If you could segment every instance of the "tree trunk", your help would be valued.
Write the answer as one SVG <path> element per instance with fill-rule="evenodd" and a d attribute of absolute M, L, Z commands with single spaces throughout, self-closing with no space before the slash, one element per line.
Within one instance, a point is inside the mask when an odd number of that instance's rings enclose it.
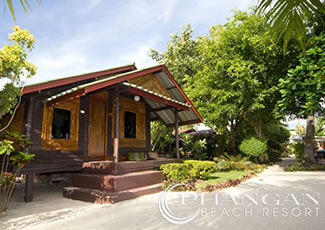
<path fill-rule="evenodd" d="M 306 134 L 304 140 L 304 145 L 305 143 L 304 150 L 304 155 L 305 157 L 309 156 L 312 162 L 315 162 L 315 155 L 314 136 L 315 131 L 314 120 L 314 115 L 312 114 L 307 117 L 306 126 Z"/>
<path fill-rule="evenodd" d="M 255 122 L 253 122 L 253 126 L 257 137 L 260 139 L 262 136 L 262 126 L 263 128 L 262 124 L 262 120 L 258 120 L 255 124 Z"/>

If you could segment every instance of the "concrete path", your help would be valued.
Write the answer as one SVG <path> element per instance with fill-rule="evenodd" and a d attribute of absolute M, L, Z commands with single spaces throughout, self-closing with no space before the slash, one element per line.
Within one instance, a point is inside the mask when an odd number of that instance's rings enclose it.
<path fill-rule="evenodd" d="M 274 229 L 278 230 L 287 229 L 325 229 L 325 172 L 302 172 L 292 173 L 284 172 L 281 166 L 285 165 L 293 160 L 288 158 L 266 170 L 257 177 L 251 179 L 233 188 L 226 189 L 215 193 L 173 193 L 168 196 L 168 203 L 170 211 L 177 217 L 188 217 L 199 210 L 194 219 L 186 224 L 172 224 L 162 217 L 158 207 L 159 194 L 144 196 L 137 199 L 123 202 L 113 205 L 97 205 L 64 199 L 58 195 L 49 196 L 46 209 L 43 202 L 28 203 L 27 207 L 32 210 L 26 216 L 26 204 L 22 203 L 19 207 L 20 212 L 13 206 L 9 212 L 8 216 L 0 218 L 0 229 L 31 229 L 35 230 L 56 229 L 64 230 L 83 229 L 107 230 L 112 229 L 188 229 L 229 229 L 233 230 L 240 229 L 250 230 L 255 229 Z M 180 198 L 182 194 L 185 198 L 183 202 Z"/>

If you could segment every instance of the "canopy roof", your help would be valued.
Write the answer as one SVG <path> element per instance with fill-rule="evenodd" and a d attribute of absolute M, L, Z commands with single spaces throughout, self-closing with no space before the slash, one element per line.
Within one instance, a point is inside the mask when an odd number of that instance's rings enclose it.
<path fill-rule="evenodd" d="M 92 92 L 107 89 L 110 87 L 118 85 L 123 88 L 125 93 L 141 96 L 151 108 L 151 120 L 161 120 L 165 125 L 170 126 L 175 125 L 175 112 L 177 109 L 178 115 L 179 125 L 184 125 L 198 123 L 202 122 L 202 119 L 198 112 L 170 73 L 165 65 L 159 65 L 151 67 L 145 69 L 135 70 L 111 76 L 101 77 L 100 80 L 96 80 L 92 82 L 73 87 L 67 90 L 46 99 L 45 102 L 50 106 L 54 106 L 68 100 L 78 98 Z M 147 75 L 152 74 L 159 80 L 162 85 L 169 93 L 170 97 L 165 96 L 157 93 L 138 85 L 129 83 L 128 81 L 135 78 Z M 36 84 L 33 88 L 37 88 Z"/>

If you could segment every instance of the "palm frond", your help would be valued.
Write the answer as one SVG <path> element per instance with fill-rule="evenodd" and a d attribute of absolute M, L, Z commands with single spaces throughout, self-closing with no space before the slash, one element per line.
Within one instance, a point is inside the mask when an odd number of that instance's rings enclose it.
<path fill-rule="evenodd" d="M 9 9 L 11 14 L 14 21 L 16 22 L 16 20 L 14 8 L 12 0 L 3 0 L 4 6 L 5 9 L 6 5 L 7 5 Z M 31 11 L 32 10 L 28 0 L 19 0 L 20 4 L 23 8 L 26 14 L 28 14 L 28 8 Z M 39 0 L 35 0 L 38 6 L 40 4 Z"/>
<path fill-rule="evenodd" d="M 271 26 L 277 42 L 283 37 L 283 41 L 284 53 L 286 49 L 288 42 L 290 39 L 293 33 L 302 48 L 305 52 L 305 43 L 307 32 L 305 23 L 305 19 L 312 21 L 316 21 L 318 18 L 323 24 L 322 18 L 322 14 L 325 14 L 325 4 L 320 0 L 260 0 L 258 4 L 256 12 L 259 14 L 265 14 L 268 22 Z"/>

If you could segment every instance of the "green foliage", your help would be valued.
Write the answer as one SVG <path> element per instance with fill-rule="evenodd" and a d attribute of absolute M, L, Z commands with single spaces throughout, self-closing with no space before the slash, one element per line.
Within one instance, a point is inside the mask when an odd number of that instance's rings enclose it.
<path fill-rule="evenodd" d="M 217 162 L 217 171 L 230 171 L 228 170 L 245 171 L 252 170 L 256 171 L 261 168 L 263 167 L 254 163 L 249 161 L 249 157 L 247 156 L 243 156 L 239 155 L 235 156 L 229 155 L 227 153 L 223 153 L 225 154 L 219 157 L 215 157 L 214 160 L 215 161 Z"/>
<path fill-rule="evenodd" d="M 320 164 L 315 164 L 307 163 L 295 162 L 297 163 L 287 166 L 289 167 L 284 168 L 284 170 L 289 172 L 302 171 L 325 171 L 325 166 Z"/>
<path fill-rule="evenodd" d="M 9 202 L 15 187 L 15 183 L 16 179 L 19 175 L 22 168 L 29 162 L 34 159 L 35 155 L 26 153 L 18 150 L 22 150 L 30 145 L 31 143 L 24 135 L 14 132 L 7 132 L 1 136 L 0 141 L 0 155 L 2 159 L 1 165 L 0 178 L 0 213 L 6 212 L 9 205 Z M 19 166 L 17 168 L 11 166 Z"/>
<path fill-rule="evenodd" d="M 163 124 L 159 121 L 155 121 L 151 123 L 151 140 L 152 150 L 156 152 L 171 152 L 171 145 L 175 140 L 175 138 L 172 132 L 172 128 L 168 128 Z"/>
<path fill-rule="evenodd" d="M 0 92 L 0 118 L 1 120 L 2 116 L 8 113 L 12 113 L 12 108 L 14 108 L 18 101 L 18 97 L 21 96 L 21 92 L 19 88 L 16 87 L 12 84 L 8 84 L 8 82 Z"/>
<path fill-rule="evenodd" d="M 26 138 L 26 135 L 22 134 L 18 132 L 13 132 L 5 131 L 4 134 L 4 139 L 7 140 L 8 140 L 15 144 L 16 150 L 19 149 L 21 150 L 30 146 L 32 143 L 30 139 Z"/>
<path fill-rule="evenodd" d="M 14 151 L 13 142 L 11 141 L 6 140 L 2 140 L 1 142 L 0 140 L 0 155 L 9 155 Z"/>
<path fill-rule="evenodd" d="M 323 16 L 325 13 L 325 9 L 324 2 L 320 0 L 307 0 L 303 1 L 291 0 L 260 0 L 257 9 L 258 13 L 266 12 L 266 16 L 271 26 L 272 30 L 272 34 L 275 36 L 276 40 L 280 40 L 280 38 L 283 38 L 283 46 L 285 50 L 290 39 L 292 34 L 296 37 L 302 49 L 305 50 L 305 44 L 308 30 L 307 25 L 307 21 L 313 21 L 311 22 L 319 21 L 323 24 Z"/>
<path fill-rule="evenodd" d="M 263 161 L 266 153 L 267 151 L 267 144 L 265 140 L 261 140 L 255 137 L 251 137 L 246 139 L 240 144 L 239 148 L 240 150 L 240 151 L 247 155 L 251 157 L 258 157 Z"/>
<path fill-rule="evenodd" d="M 304 146 L 306 146 L 302 143 L 296 143 L 291 145 L 291 150 L 293 154 L 295 154 L 296 157 L 298 161 L 303 158 L 304 154 Z"/>
<path fill-rule="evenodd" d="M 30 154 L 19 151 L 18 153 L 10 157 L 10 161 L 11 160 L 13 164 L 17 165 L 19 168 L 23 168 L 25 164 L 26 164 L 33 160 L 35 156 L 35 154 Z"/>
<path fill-rule="evenodd" d="M 246 126 L 249 130 L 248 123 L 256 132 L 257 137 L 263 136 L 262 132 L 264 125 L 275 119 L 273 111 L 280 96 L 278 89 L 278 82 L 280 78 L 286 75 L 288 69 L 295 64 L 298 51 L 294 44 L 289 44 L 289 49 L 284 57 L 283 50 L 272 40 L 271 29 L 265 22 L 265 18 L 244 12 L 237 11 L 225 25 L 216 25 L 211 27 L 209 35 L 193 39 L 192 30 L 188 25 L 184 30 L 182 34 L 173 36 L 167 50 L 163 53 L 152 51 L 151 56 L 154 60 L 166 63 L 171 72 L 182 85 L 184 90 L 195 105 L 204 119 L 205 124 L 226 138 L 227 148 L 222 148 L 219 153 L 227 151 L 233 154 L 237 152 L 237 146 L 241 139 L 242 127 Z"/>
<path fill-rule="evenodd" d="M 323 117 L 318 117 L 316 120 L 315 135 L 317 136 L 321 136 L 325 135 L 325 118 Z"/>
<path fill-rule="evenodd" d="M 13 21 L 16 21 L 14 9 L 14 4 L 13 6 L 12 0 L 5 0 L 3 1 L 4 5 L 4 9 L 6 5 L 6 3 L 9 9 L 13 19 L 15 20 Z M 26 14 L 28 14 L 28 8 L 31 12 L 31 8 L 28 0 L 19 0 L 20 4 L 23 8 Z M 39 4 L 39 0 L 35 0 L 36 3 Z"/>
<path fill-rule="evenodd" d="M 0 79 L 9 79 L 11 83 L 6 84 L 4 88 L 0 93 L 0 119 L 7 113 L 11 111 L 16 104 L 21 93 L 19 89 L 14 86 L 17 84 L 19 84 L 22 76 L 29 78 L 36 73 L 36 68 L 31 62 L 27 61 L 27 53 L 32 51 L 34 44 L 35 40 L 33 35 L 29 34 L 28 30 L 23 30 L 16 26 L 13 29 L 13 33 L 9 34 L 9 41 L 14 43 L 11 45 L 5 44 L 0 50 Z"/>
<path fill-rule="evenodd" d="M 160 166 L 161 171 L 162 169 L 163 175 L 165 180 L 169 180 L 184 181 L 189 178 L 188 171 L 188 165 L 186 165 L 182 163 L 171 163 L 167 164 L 164 164 Z"/>
<path fill-rule="evenodd" d="M 309 115 L 325 113 L 322 104 L 324 102 L 325 90 L 325 60 L 324 56 L 325 42 L 325 37 L 323 33 L 322 35 L 313 38 L 310 43 L 310 47 L 306 52 L 305 56 L 301 54 L 298 65 L 293 69 L 289 69 L 287 77 L 280 79 L 279 88 L 282 97 L 278 104 L 279 112 L 281 114 L 296 115 L 294 116 L 305 118 Z"/>
<path fill-rule="evenodd" d="M 185 156 L 190 156 L 197 160 L 205 160 L 207 159 L 206 146 L 206 141 L 205 139 L 201 140 L 195 140 L 191 135 L 187 134 L 182 134 L 181 137 L 182 142 L 182 146 L 181 150 Z"/>
<path fill-rule="evenodd" d="M 274 162 L 279 160 L 283 154 L 286 154 L 287 149 L 283 147 L 283 145 L 288 143 L 290 137 L 290 133 L 288 129 L 280 123 L 276 122 L 277 123 L 271 123 L 266 125 L 265 133 L 265 137 L 267 140 L 268 151 L 267 152 L 267 158 L 270 162 Z"/>
<path fill-rule="evenodd" d="M 206 179 L 210 174 L 216 170 L 216 166 L 215 162 L 209 161 L 208 161 L 187 160 L 183 162 L 185 163 L 173 163 L 161 165 L 160 169 L 163 171 L 164 179 L 167 180 L 184 181 L 188 179 L 194 180 L 195 179 Z"/>
<path fill-rule="evenodd" d="M 184 164 L 188 166 L 188 176 L 191 178 L 206 180 L 210 174 L 216 171 L 216 163 L 212 161 L 206 161 L 190 160 L 186 160 L 185 159 Z"/>
<path fill-rule="evenodd" d="M 150 56 L 153 60 L 166 64 L 169 70 L 173 75 L 179 84 L 185 88 L 187 87 L 189 83 L 187 80 L 188 78 L 192 78 L 202 66 L 201 65 L 201 60 L 200 53 L 198 49 L 198 41 L 193 39 L 192 32 L 193 34 L 193 30 L 190 25 L 186 25 L 183 29 L 183 32 L 180 34 L 175 34 L 171 35 L 171 40 L 168 44 L 168 48 L 164 53 L 160 53 L 156 50 L 151 50 Z"/>

